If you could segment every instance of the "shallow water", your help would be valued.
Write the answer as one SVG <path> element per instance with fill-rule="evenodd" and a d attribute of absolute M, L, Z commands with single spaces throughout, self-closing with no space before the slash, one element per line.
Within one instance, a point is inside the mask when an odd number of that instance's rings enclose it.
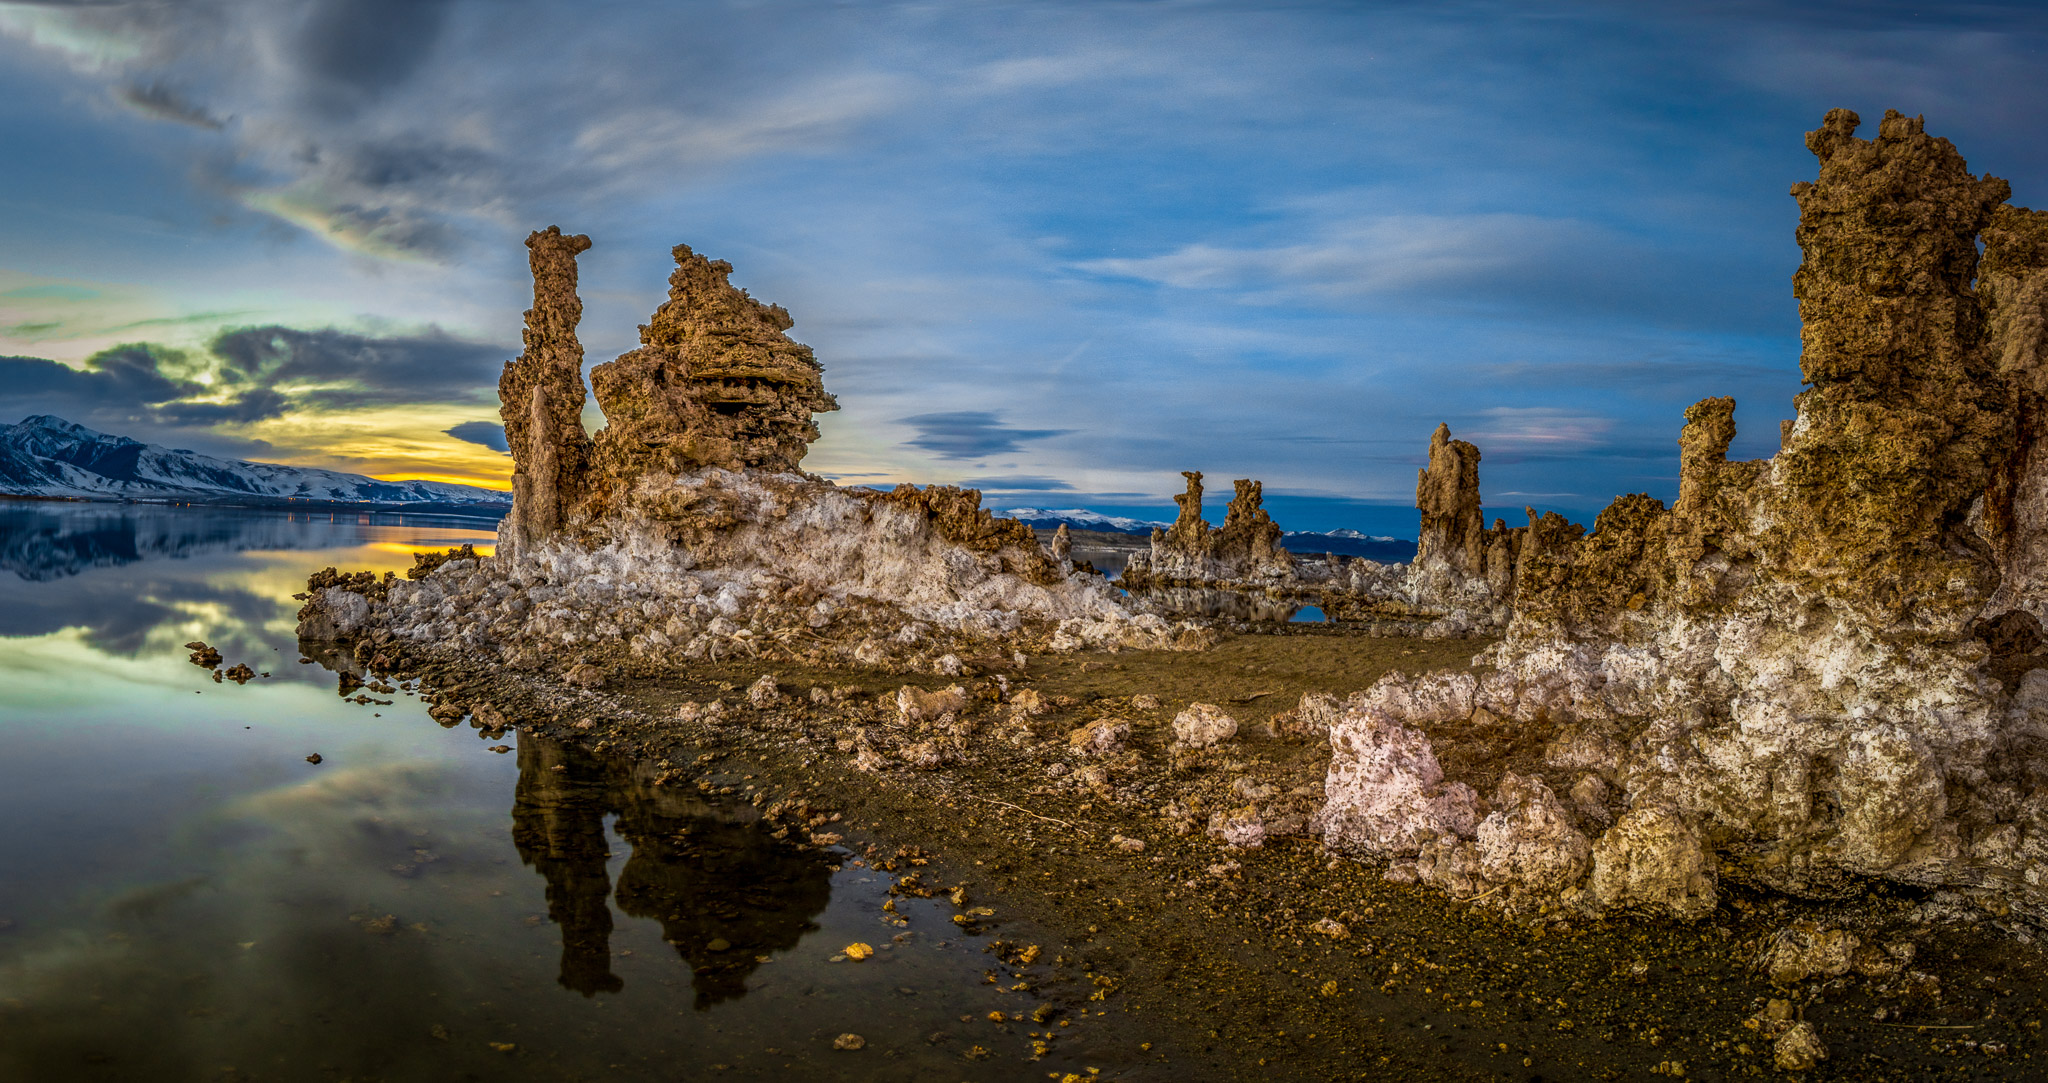
<path fill-rule="evenodd" d="M 438 726 L 409 695 L 363 707 L 339 698 L 333 672 L 299 661 L 292 594 L 321 566 L 403 570 L 417 551 L 492 540 L 472 525 L 392 517 L 0 502 L 0 824 L 0 1079 L 695 1079 L 1036 1079 L 1107 1062 L 1092 1055 L 1115 1040 L 1078 1015 L 1043 1059 L 1031 1060 L 1029 1017 L 996 1025 L 988 1013 L 1027 1014 L 1036 1003 L 973 937 L 959 934 L 942 899 L 901 899 L 895 919 L 880 910 L 890 879 L 840 852 L 800 851 L 766 835 L 747 805 L 719 805 L 553 743 Z M 269 675 L 238 687 L 188 663 L 183 644 L 197 638 Z M 880 949 L 866 962 L 845 961 L 840 950 L 858 940 Z M 866 1039 L 858 1053 L 832 1048 L 843 1032 Z"/>

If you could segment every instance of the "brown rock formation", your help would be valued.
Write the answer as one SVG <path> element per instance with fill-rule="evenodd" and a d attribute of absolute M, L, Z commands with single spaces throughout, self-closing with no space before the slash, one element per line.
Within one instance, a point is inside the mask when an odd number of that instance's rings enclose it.
<path fill-rule="evenodd" d="M 1293 570 L 1293 557 L 1279 545 L 1283 532 L 1262 507 L 1262 483 L 1247 479 L 1236 480 L 1223 525 L 1212 529 L 1203 517 L 1202 473 L 1183 471 L 1187 490 L 1174 498 L 1180 510 L 1175 523 L 1169 529 L 1153 529 L 1151 552 L 1135 553 L 1122 578 L 1128 587 L 1223 585 L 1241 580 L 1287 578 Z"/>
<path fill-rule="evenodd" d="M 581 371 L 583 351 L 575 331 L 583 311 L 577 288 L 576 256 L 591 246 L 587 235 L 565 235 L 556 226 L 532 233 L 526 241 L 534 282 L 534 306 L 525 314 L 524 351 L 520 359 L 507 363 L 500 380 L 501 415 L 514 465 L 514 506 L 500 529 L 500 544 L 512 552 L 556 533 L 570 521 L 574 505 L 583 495 L 592 446 L 580 420 L 587 394 Z"/>
<path fill-rule="evenodd" d="M 606 484 L 616 492 L 631 479 L 653 472 L 675 475 L 706 467 L 795 472 L 810 443 L 820 435 L 811 414 L 838 409 L 835 399 L 823 390 L 821 368 L 810 349 L 783 334 L 794 322 L 783 307 L 761 303 L 727 281 L 733 266 L 695 254 L 686 244 L 673 249 L 678 269 L 671 275 L 669 299 L 641 329 L 642 346 L 592 371 L 595 393 L 609 423 L 596 442 Z"/>
<path fill-rule="evenodd" d="M 1415 564 L 1424 566 L 1439 562 L 1460 575 L 1484 574 L 1485 565 L 1484 522 L 1481 510 L 1478 478 L 1479 450 L 1469 442 L 1451 439 L 1449 427 L 1441 423 L 1431 437 L 1428 466 L 1418 472 L 1416 505 L 1422 516 Z"/>
<path fill-rule="evenodd" d="M 529 239 L 536 282 L 524 357 L 508 366 L 501 384 L 507 430 L 517 465 L 514 510 L 502 529 L 501 559 L 476 560 L 471 552 L 423 559 L 408 580 L 328 572 L 312 577 L 300 629 L 311 640 L 350 640 L 359 654 L 379 636 L 469 657 L 488 653 L 519 669 L 559 669 L 569 683 L 592 688 L 621 666 L 642 670 L 738 654 L 958 673 L 971 655 L 984 664 L 1015 665 L 1020 650 L 1141 647 L 1202 649 L 1214 636 L 1129 611 L 1102 580 L 1048 554 L 1027 526 L 983 510 L 978 491 L 946 487 L 847 490 L 797 470 L 816 429 L 811 414 L 836 408 L 810 350 L 784 336 L 791 316 L 729 285 L 730 266 L 677 245 L 669 299 L 642 330 L 643 346 L 593 371 L 592 380 L 610 425 L 591 442 L 578 419 L 583 402 L 574 258 L 589 242 L 551 228 Z M 1247 519 L 1228 536 L 1256 539 L 1258 524 Z"/>
<path fill-rule="evenodd" d="M 2048 428 L 2048 272 L 2048 213 L 2001 205 L 1983 235 L 1984 249 L 1976 291 L 1987 312 L 1993 359 L 2008 383 L 2016 439 L 2011 456 L 1999 468 L 1984 509 L 1984 527 L 1999 557 L 2001 581 L 1992 609 L 2021 608 L 2037 619 L 2048 618 L 2048 458 L 2039 445 Z"/>
<path fill-rule="evenodd" d="M 1973 177 L 1949 141 L 1925 135 L 1919 120 L 1888 113 L 1875 140 L 1857 139 L 1855 114 L 1835 109 L 1806 140 L 1822 166 L 1819 179 L 1792 188 L 1803 212 L 1797 235 L 1806 256 L 1793 282 L 1803 321 L 1802 371 L 1808 385 L 1778 456 L 1768 462 L 1729 463 L 1725 455 L 1735 433 L 1732 398 L 1707 399 L 1689 409 L 1681 437 L 1681 492 L 1672 510 L 1645 496 L 1624 497 L 1598 519 L 1592 536 L 1574 545 L 1545 546 L 1522 583 L 1518 620 L 1554 624 L 1572 634 L 1627 635 L 1632 625 L 1657 626 L 1651 602 L 1718 608 L 1732 596 L 1694 566 L 1711 556 L 1755 564 L 1771 576 L 1853 606 L 1872 622 L 1954 622 L 1980 606 L 1997 579 L 1966 523 L 2015 445 L 2014 420 L 1983 307 L 1971 285 L 1977 271 L 1976 237 L 2010 189 L 2002 179 Z M 1995 531 L 1999 501 L 1983 510 Z M 2007 291 L 2025 292 L 2023 271 Z"/>

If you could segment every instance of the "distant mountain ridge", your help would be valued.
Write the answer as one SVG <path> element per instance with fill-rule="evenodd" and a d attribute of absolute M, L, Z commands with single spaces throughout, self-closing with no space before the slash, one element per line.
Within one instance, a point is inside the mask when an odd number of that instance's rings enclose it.
<path fill-rule="evenodd" d="M 1293 554 L 1313 556 L 1328 554 L 1361 557 L 1385 563 L 1403 563 L 1413 560 L 1417 542 L 1407 539 L 1369 535 L 1348 527 L 1328 532 L 1286 531 L 1281 545 Z M 1087 530 L 1130 535 L 1148 535 L 1153 528 L 1166 528 L 1172 524 L 1110 515 L 1086 509 L 1011 508 L 1003 513 L 1037 529 L 1055 529 L 1064 523 L 1072 530 Z"/>
<path fill-rule="evenodd" d="M 343 472 L 219 458 L 102 433 L 51 415 L 35 415 L 13 425 L 0 425 L 0 494 L 93 499 L 165 499 L 215 503 L 238 501 L 464 505 L 509 505 L 512 494 L 473 486 L 427 481 L 385 481 Z"/>

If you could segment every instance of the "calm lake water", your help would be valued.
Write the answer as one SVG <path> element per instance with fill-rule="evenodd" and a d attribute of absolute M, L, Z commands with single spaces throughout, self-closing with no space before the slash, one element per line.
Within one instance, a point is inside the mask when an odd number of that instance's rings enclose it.
<path fill-rule="evenodd" d="M 299 660 L 292 595 L 321 566 L 403 570 L 416 551 L 492 540 L 487 530 L 392 517 L 0 502 L 0 900 L 0 1077 L 9 1080 L 1030 1079 L 1128 1060 L 1116 1036 L 1081 1016 L 1042 1060 L 1031 1060 L 1031 1019 L 994 1025 L 989 1012 L 1028 1013 L 1036 1003 L 937 900 L 903 900 L 901 920 L 880 911 L 890 879 L 838 855 L 798 851 L 773 840 L 733 808 L 649 785 L 630 768 L 514 734 L 498 740 L 434 723 L 414 698 L 361 707 L 337 696 L 335 673 Z M 217 682 L 185 658 L 192 639 L 269 674 L 244 686 Z M 853 941 L 882 949 L 867 962 L 832 961 Z M 857 1053 L 832 1048 L 843 1032 L 866 1039 Z"/>

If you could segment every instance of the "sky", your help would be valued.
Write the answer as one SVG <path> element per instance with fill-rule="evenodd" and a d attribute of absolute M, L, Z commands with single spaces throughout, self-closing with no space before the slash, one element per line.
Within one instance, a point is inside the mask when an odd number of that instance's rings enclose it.
<path fill-rule="evenodd" d="M 1082 508 L 1169 519 L 1183 469 L 1205 472 L 1213 518 L 1234 477 L 1258 477 L 1283 528 L 1414 534 L 1414 477 L 1438 422 L 1478 446 L 1488 509 L 1560 509 L 1585 519 L 1622 492 L 1674 497 L 1682 409 L 1709 394 L 1738 398 L 1736 456 L 1768 456 L 1799 387 L 1792 184 L 1817 172 L 1802 138 L 1832 107 L 1920 114 L 1980 171 L 2009 178 L 2018 205 L 2048 205 L 2048 7 L 2027 4 L 1638 4 L 1083 2 L 529 2 L 522 0 L 166 0 L 0 3 L 0 423 L 48 412 L 113 433 L 240 458 L 506 486 L 494 386 L 532 298 L 522 239 L 547 224 L 585 234 L 582 340 L 594 365 L 628 350 L 663 295 L 675 243 L 733 263 L 735 284 L 790 310 L 840 403 L 804 466 L 846 484 L 961 483 L 983 488 L 990 507 Z"/>

